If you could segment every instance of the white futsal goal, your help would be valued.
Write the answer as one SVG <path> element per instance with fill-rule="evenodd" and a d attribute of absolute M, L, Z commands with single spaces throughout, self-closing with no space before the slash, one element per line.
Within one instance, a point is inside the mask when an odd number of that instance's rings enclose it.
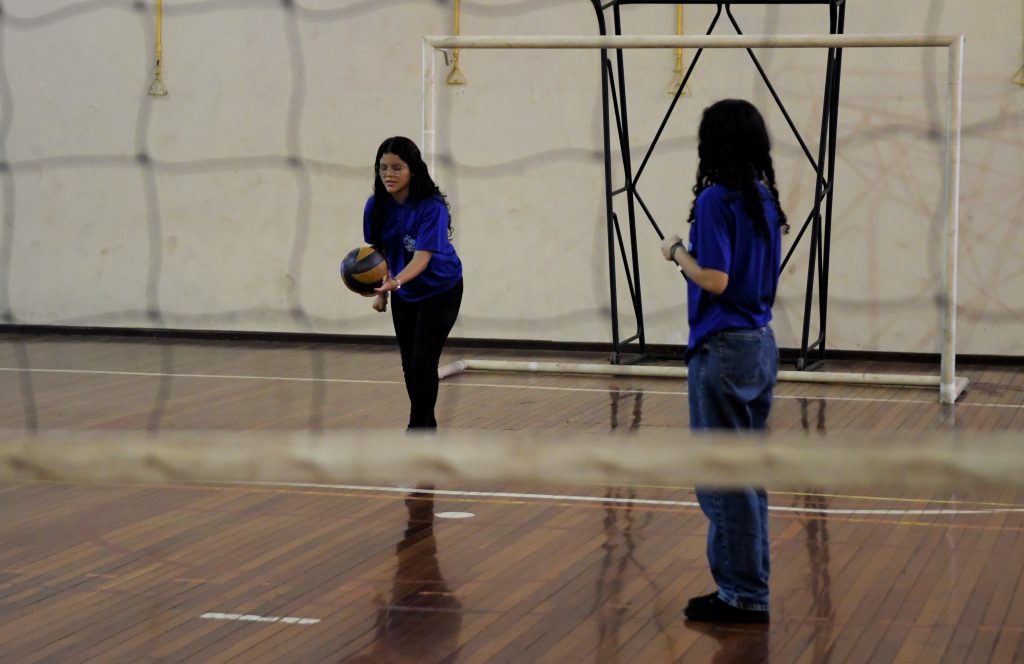
<path fill-rule="evenodd" d="M 940 375 L 865 374 L 807 371 L 781 371 L 779 380 L 938 387 L 941 403 L 954 403 L 967 386 L 967 379 L 956 376 L 957 253 L 958 247 L 963 68 L 965 39 L 962 35 L 779 35 L 693 36 L 426 36 L 423 40 L 422 145 L 426 160 L 433 171 L 435 157 L 436 73 L 436 51 L 452 49 L 731 49 L 763 48 L 808 49 L 887 48 L 939 48 L 947 50 L 949 71 L 947 87 L 946 158 L 944 189 L 944 248 L 942 338 Z M 685 377 L 685 368 L 553 363 L 463 360 L 442 368 L 441 375 L 451 375 L 467 369 L 595 373 Z"/>

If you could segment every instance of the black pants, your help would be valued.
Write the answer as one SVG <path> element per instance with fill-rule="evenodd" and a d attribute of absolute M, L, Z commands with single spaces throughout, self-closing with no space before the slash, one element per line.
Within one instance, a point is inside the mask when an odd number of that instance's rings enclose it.
<path fill-rule="evenodd" d="M 417 302 L 406 302 L 398 295 L 392 296 L 392 316 L 395 330 L 400 349 L 405 382 L 410 401 L 409 428 L 437 428 L 437 423 L 434 414 L 439 382 L 437 370 L 443 347 L 459 313 L 463 292 L 463 283 L 461 279 L 450 290 Z"/>

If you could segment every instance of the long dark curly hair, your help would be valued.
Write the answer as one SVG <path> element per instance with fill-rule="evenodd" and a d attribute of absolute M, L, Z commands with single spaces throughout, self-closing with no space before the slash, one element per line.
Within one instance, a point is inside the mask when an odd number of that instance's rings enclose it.
<path fill-rule="evenodd" d="M 379 252 L 383 250 L 381 237 L 389 206 L 392 199 L 385 187 L 379 173 L 380 158 L 385 154 L 393 154 L 407 164 L 410 170 L 410 196 L 420 200 L 435 196 L 442 200 L 449 213 L 448 235 L 450 240 L 454 232 L 451 222 L 450 207 L 446 196 L 433 181 L 419 149 L 411 139 L 399 135 L 384 140 L 377 151 L 373 166 L 374 178 L 374 202 L 371 214 L 371 226 L 370 231 L 371 243 Z"/>
<path fill-rule="evenodd" d="M 754 106 L 745 100 L 727 99 L 715 103 L 704 110 L 699 129 L 699 163 L 695 185 L 692 189 L 694 196 L 688 219 L 689 224 L 695 220 L 696 198 L 708 187 L 718 184 L 741 194 L 745 210 L 754 221 L 758 232 L 767 233 L 768 229 L 758 183 L 763 183 L 769 191 L 776 208 L 780 227 L 784 234 L 789 230 L 787 218 L 780 205 L 771 153 L 771 142 L 762 116 Z"/>

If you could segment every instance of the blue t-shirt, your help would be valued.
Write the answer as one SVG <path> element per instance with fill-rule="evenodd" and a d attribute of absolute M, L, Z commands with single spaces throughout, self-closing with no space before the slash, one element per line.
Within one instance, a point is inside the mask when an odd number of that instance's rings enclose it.
<path fill-rule="evenodd" d="M 761 328 L 772 319 L 772 308 L 777 288 L 781 257 L 781 237 L 776 206 L 767 188 L 759 184 L 768 230 L 766 234 L 755 229 L 755 223 L 745 211 L 741 193 L 714 184 L 701 192 L 696 201 L 695 218 L 690 230 L 690 252 L 702 268 L 719 270 L 728 274 L 728 285 L 721 295 L 714 295 L 689 281 L 687 286 L 689 331 L 687 358 L 712 334 L 725 330 Z"/>
<path fill-rule="evenodd" d="M 425 270 L 393 293 L 410 302 L 418 301 L 449 290 L 462 278 L 462 265 L 453 245 L 448 239 L 449 215 L 443 200 L 436 196 L 417 200 L 410 197 L 400 204 L 388 195 L 386 217 L 381 237 L 386 260 L 392 276 L 399 274 L 411 260 L 415 251 L 420 250 L 433 252 Z M 364 241 L 370 243 L 370 222 L 375 196 L 370 196 L 364 208 Z"/>

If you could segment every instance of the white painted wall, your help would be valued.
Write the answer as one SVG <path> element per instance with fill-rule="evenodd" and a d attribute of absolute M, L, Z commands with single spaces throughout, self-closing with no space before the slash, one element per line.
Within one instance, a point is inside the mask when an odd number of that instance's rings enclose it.
<path fill-rule="evenodd" d="M 169 97 L 146 97 L 152 77 L 155 3 L 5 0 L 0 25 L 1 172 L 0 311 L 12 323 L 391 335 L 390 320 L 342 287 L 337 273 L 340 257 L 361 242 L 361 208 L 371 188 L 372 162 L 379 140 L 397 133 L 420 139 L 421 35 L 450 33 L 453 3 L 422 0 L 296 0 L 291 11 L 277 0 L 165 1 L 164 60 Z M 439 87 L 436 178 L 452 199 L 458 249 L 466 265 L 466 296 L 454 337 L 579 341 L 610 341 L 598 54 L 591 51 L 462 51 L 467 87 Z M 829 347 L 856 350 L 938 352 L 946 63 L 944 51 L 847 50 L 845 58 L 829 319 Z M 1022 3 L 921 1 L 888 2 L 849 2 L 847 33 L 967 33 L 958 352 L 1024 355 L 1024 89 L 1009 82 L 1024 60 Z M 745 96 L 761 106 L 773 129 L 783 202 L 796 229 L 808 212 L 814 175 L 743 52 L 707 51 L 639 186 L 663 230 L 683 234 L 696 164 L 694 136 L 701 109 L 723 96 Z M 596 34 L 594 11 L 586 0 L 463 0 L 463 34 Z M 686 335 L 682 279 L 660 256 L 656 235 L 642 215 L 639 233 L 648 342 L 683 343 Z M 823 84 L 824 51 L 761 51 L 760 56 L 806 139 L 815 146 Z M 669 103 L 673 52 L 628 52 L 630 118 L 634 159 L 640 159 Z M 827 32 L 825 7 L 751 7 L 734 10 L 747 34 Z M 775 316 L 781 345 L 798 346 L 806 267 L 806 241 L 783 279 Z M 675 7 L 624 7 L 627 33 L 674 34 Z M 703 33 L 713 9 L 687 5 L 686 33 Z M 631 317 L 622 316 L 623 333 L 632 334 Z"/>

